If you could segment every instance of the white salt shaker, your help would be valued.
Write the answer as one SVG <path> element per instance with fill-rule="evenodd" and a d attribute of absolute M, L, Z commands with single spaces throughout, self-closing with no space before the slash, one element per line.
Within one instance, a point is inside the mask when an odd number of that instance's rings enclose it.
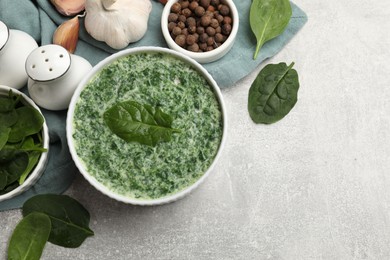
<path fill-rule="evenodd" d="M 63 110 L 68 108 L 70 101 L 77 86 L 81 80 L 92 68 L 91 64 L 88 61 L 81 57 L 70 53 L 64 48 L 58 45 L 51 44 L 42 46 L 31 52 L 26 61 L 26 71 L 29 77 L 28 84 L 28 89 L 30 96 L 39 106 L 49 110 Z"/>
<path fill-rule="evenodd" d="M 27 74 L 25 70 L 25 63 L 28 56 L 32 50 L 36 49 L 38 45 L 34 39 L 29 35 L 23 31 L 17 30 L 9 29 L 6 24 L 0 21 L 0 85 L 10 86 L 14 88 L 19 89 L 26 85 L 28 78 Z"/>

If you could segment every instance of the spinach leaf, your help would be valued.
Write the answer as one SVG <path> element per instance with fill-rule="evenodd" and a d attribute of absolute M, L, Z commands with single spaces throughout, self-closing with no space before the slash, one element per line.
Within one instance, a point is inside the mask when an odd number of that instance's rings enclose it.
<path fill-rule="evenodd" d="M 48 150 L 44 148 L 42 146 L 42 140 L 38 140 L 40 141 L 37 143 L 35 143 L 33 136 L 29 136 L 24 139 L 20 148 L 17 148 L 18 151 L 23 151 L 27 152 L 32 151 L 44 152 Z M 41 139 L 41 136 L 39 135 L 35 138 L 40 139 Z"/>
<path fill-rule="evenodd" d="M 180 132 L 180 130 L 171 127 L 173 120 L 171 116 L 165 113 L 158 107 L 155 109 L 148 105 L 143 105 L 135 101 L 126 101 L 115 104 L 104 113 L 104 121 L 113 133 L 128 142 L 136 142 L 150 146 L 154 146 L 161 142 L 166 142 L 171 140 L 172 134 Z"/>
<path fill-rule="evenodd" d="M 286 115 L 287 115 L 297 102 L 297 94 L 299 87 L 298 73 L 292 68 L 295 63 L 291 63 L 288 67 L 285 63 L 280 63 L 278 64 L 269 64 L 262 69 L 250 87 L 248 101 L 248 110 L 252 120 L 256 123 L 263 123 L 268 124 L 273 123 L 281 119 Z"/>
<path fill-rule="evenodd" d="M 25 138 L 25 139 L 18 143 L 8 143 L 4 146 L 2 151 L 0 151 L 0 161 L 1 159 L 1 152 L 15 152 L 13 153 L 20 152 L 30 152 L 32 151 L 45 152 L 48 150 L 47 149 L 42 147 L 42 141 L 38 141 L 40 142 L 36 144 L 34 143 L 30 144 L 29 142 L 26 146 L 26 142 L 32 137 L 30 136 L 29 136 Z"/>
<path fill-rule="evenodd" d="M 250 24 L 252 31 L 255 35 L 257 40 L 257 44 L 256 49 L 254 55 L 254 59 L 256 59 L 259 52 L 264 43 L 278 36 L 284 31 L 288 24 L 290 20 L 292 13 L 291 6 L 289 0 L 253 0 L 250 10 Z"/>
<path fill-rule="evenodd" d="M 12 97 L 4 97 L 0 96 L 0 112 L 6 112 L 10 111 L 15 108 L 15 102 Z"/>
<path fill-rule="evenodd" d="M 22 143 L 20 149 L 24 149 L 28 150 L 35 147 L 35 143 L 33 137 L 31 136 L 29 136 L 25 138 Z"/>
<path fill-rule="evenodd" d="M 16 142 L 21 141 L 24 137 L 35 134 L 41 131 L 44 120 L 43 116 L 35 109 L 32 107 L 23 106 L 25 107 L 20 107 L 16 109 L 18 116 L 18 120 L 12 127 L 11 131 L 9 135 L 9 142 Z"/>
<path fill-rule="evenodd" d="M 18 120 L 18 115 L 15 108 L 11 110 L 6 112 L 0 112 L 0 125 L 4 127 L 10 127 L 14 125 Z"/>
<path fill-rule="evenodd" d="M 40 148 L 41 144 L 35 144 L 34 140 L 32 136 L 27 136 L 29 137 L 25 138 L 21 146 L 20 151 L 27 151 L 28 153 L 28 164 L 26 168 L 22 174 L 19 179 L 19 184 L 22 185 L 29 174 L 31 172 L 38 162 L 41 154 L 42 150 L 44 151 L 47 149 Z"/>
<path fill-rule="evenodd" d="M 8 260 L 17 260 L 21 259 L 36 260 L 40 259 L 47 240 L 49 236 L 50 232 L 51 226 L 50 218 L 46 215 L 38 212 L 35 212 L 25 217 L 19 222 L 14 231 L 11 237 L 8 248 Z"/>
<path fill-rule="evenodd" d="M 0 150 L 2 150 L 2 149 L 5 145 L 7 143 L 9 134 L 11 130 L 11 128 L 5 127 L 4 128 L 1 124 L 0 126 Z"/>
<path fill-rule="evenodd" d="M 21 175 L 19 179 L 19 184 L 22 185 L 27 177 L 32 172 L 34 168 L 37 164 L 39 160 L 41 153 L 36 151 L 33 151 L 28 153 L 28 163 L 25 170 L 24 171 Z"/>
<path fill-rule="evenodd" d="M 8 144 L 4 145 L 2 150 L 0 150 L 0 164 L 5 163 L 13 159 L 16 153 L 18 148 L 14 148 L 15 146 L 15 144 L 10 145 L 7 143 Z"/>
<path fill-rule="evenodd" d="M 9 185 L 18 180 L 20 177 L 24 172 L 27 167 L 29 159 L 28 154 L 23 152 L 21 153 L 17 153 L 14 158 L 14 159 L 10 161 L 5 164 L 0 164 L 0 167 L 3 167 L 5 174 L 6 172 L 7 178 L 7 185 Z"/>
<path fill-rule="evenodd" d="M 63 195 L 45 194 L 47 195 L 38 195 L 31 198 L 24 203 L 23 208 L 23 215 L 26 216 L 33 212 L 39 212 L 47 214 L 50 218 L 52 226 L 48 241 L 52 243 L 60 246 L 72 248 L 79 247 L 86 238 L 95 234 L 89 227 L 90 216 L 88 211 L 77 201 L 69 196 Z"/>

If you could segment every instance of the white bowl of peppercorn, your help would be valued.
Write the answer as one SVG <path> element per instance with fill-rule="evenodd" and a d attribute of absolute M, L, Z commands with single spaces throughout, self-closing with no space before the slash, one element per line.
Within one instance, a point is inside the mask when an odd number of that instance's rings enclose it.
<path fill-rule="evenodd" d="M 217 60 L 223 57 L 233 46 L 238 31 L 239 23 L 239 17 L 237 9 L 232 0 L 169 0 L 166 4 L 163 11 L 161 20 L 162 32 L 168 46 L 172 49 L 182 53 L 192 58 L 200 63 L 209 63 Z"/>

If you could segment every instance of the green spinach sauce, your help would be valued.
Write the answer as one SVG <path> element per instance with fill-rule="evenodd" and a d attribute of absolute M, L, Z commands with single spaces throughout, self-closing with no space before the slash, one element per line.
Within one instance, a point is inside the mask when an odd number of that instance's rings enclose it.
<path fill-rule="evenodd" d="M 74 112 L 74 129 L 73 136 L 77 153 L 89 173 L 98 181 L 114 192 L 127 197 L 141 199 L 151 199 L 160 198 L 180 191 L 194 183 L 203 175 L 214 159 L 220 144 L 222 136 L 222 116 L 219 103 L 209 84 L 201 74 L 186 63 L 167 54 L 149 52 L 131 55 L 121 58 L 102 69 L 87 85 L 81 93 Z M 120 101 L 132 100 L 153 106 L 160 106 L 174 118 L 172 127 L 182 130 L 180 134 L 175 134 L 169 142 L 160 143 L 155 147 L 134 143 L 128 143 L 112 133 L 104 123 L 103 114 L 108 108 Z"/>

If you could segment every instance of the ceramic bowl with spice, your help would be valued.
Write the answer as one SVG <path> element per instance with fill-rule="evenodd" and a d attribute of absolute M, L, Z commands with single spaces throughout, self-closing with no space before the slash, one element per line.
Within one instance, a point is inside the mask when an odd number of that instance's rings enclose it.
<path fill-rule="evenodd" d="M 228 53 L 233 46 L 239 27 L 239 15 L 236 6 L 232 0 L 191 0 L 187 1 L 181 0 L 169 0 L 166 4 L 162 12 L 161 25 L 163 35 L 169 48 L 180 52 L 192 58 L 200 63 L 209 63 L 218 60 Z"/>
<path fill-rule="evenodd" d="M 2 121 L 0 127 L 0 202 L 14 197 L 24 192 L 37 182 L 45 170 L 48 159 L 49 139 L 49 133 L 47 125 L 42 113 L 38 107 L 28 96 L 14 88 L 6 86 L 0 85 L 0 92 L 1 108 L 2 117 L 0 121 L 6 118 L 6 121 Z M 13 98 L 11 102 L 10 94 Z"/>
<path fill-rule="evenodd" d="M 70 103 L 67 120 L 67 139 L 72 157 L 83 176 L 97 189 L 106 195 L 119 201 L 136 205 L 157 205 L 171 202 L 183 197 L 199 186 L 212 171 L 225 143 L 227 126 L 225 107 L 219 87 L 207 71 L 197 62 L 185 55 L 166 48 L 154 47 L 139 47 L 121 51 L 108 57 L 95 66 L 79 85 Z"/>

